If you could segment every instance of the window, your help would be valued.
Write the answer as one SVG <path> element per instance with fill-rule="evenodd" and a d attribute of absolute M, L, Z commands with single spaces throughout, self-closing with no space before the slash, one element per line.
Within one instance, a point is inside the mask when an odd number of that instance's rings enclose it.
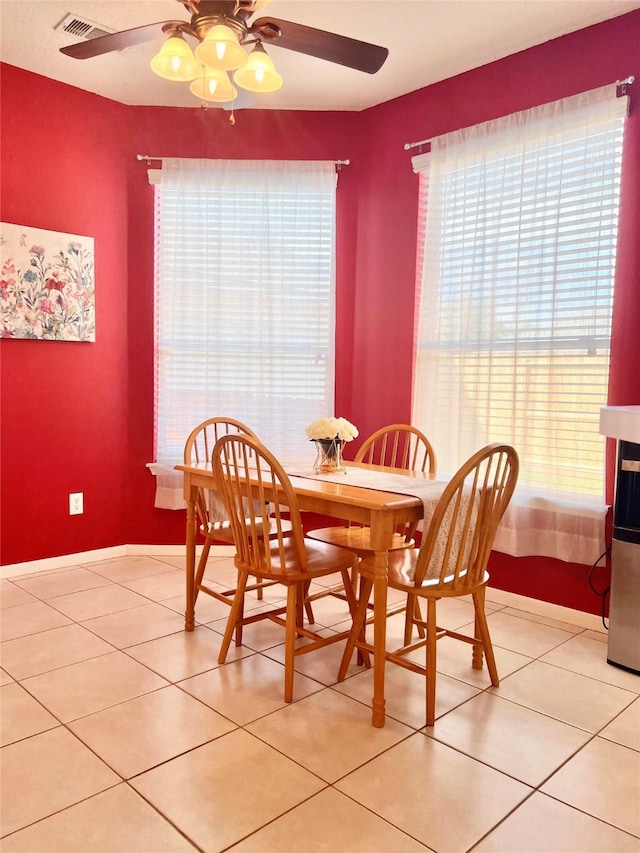
<path fill-rule="evenodd" d="M 305 440 L 304 426 L 334 409 L 334 270 L 336 169 L 334 162 L 164 160 L 160 182 L 156 187 L 156 460 L 166 465 L 181 461 L 185 441 L 194 425 L 215 414 L 235 417 L 249 425 L 276 454 L 290 451 Z"/>
<path fill-rule="evenodd" d="M 413 158 L 422 183 L 420 198 L 426 209 L 424 232 L 419 236 L 420 304 L 415 374 L 413 422 L 426 432 L 437 451 L 439 471 L 452 473 L 476 450 L 493 440 L 514 444 L 520 456 L 519 491 L 547 499 L 604 505 L 605 442 L 598 432 L 599 409 L 607 403 L 609 354 L 623 129 L 627 98 L 615 98 L 615 87 L 609 87 L 435 139 L 430 154 Z"/>

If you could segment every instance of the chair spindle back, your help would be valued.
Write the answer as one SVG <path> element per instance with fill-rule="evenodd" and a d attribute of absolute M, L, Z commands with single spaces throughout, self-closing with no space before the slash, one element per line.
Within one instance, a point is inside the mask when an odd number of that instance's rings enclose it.
<path fill-rule="evenodd" d="M 355 461 L 387 466 L 411 470 L 435 473 L 436 467 L 436 456 L 432 446 L 425 435 L 418 429 L 410 425 L 400 424 L 392 424 L 378 430 L 367 438 L 356 454 Z"/>
<path fill-rule="evenodd" d="M 447 585 L 451 591 L 464 587 L 472 587 L 482 582 L 498 525 L 512 496 L 518 476 L 519 462 L 515 449 L 508 445 L 493 443 L 480 450 L 464 463 L 445 488 L 434 511 L 428 527 L 425 531 L 416 568 L 415 582 L 419 587 L 425 580 L 433 582 L 436 587 Z"/>
<path fill-rule="evenodd" d="M 237 434 L 220 437 L 213 450 L 212 463 L 217 487 L 227 510 L 237 551 L 236 562 L 254 574 L 276 575 L 283 572 L 293 559 L 300 566 L 306 566 L 306 555 L 303 530 L 297 498 L 286 473 L 275 457 L 254 436 Z M 270 540 L 264 537 L 263 530 L 269 528 L 269 522 L 275 530 Z M 284 518 L 283 512 L 288 512 L 289 519 Z"/>

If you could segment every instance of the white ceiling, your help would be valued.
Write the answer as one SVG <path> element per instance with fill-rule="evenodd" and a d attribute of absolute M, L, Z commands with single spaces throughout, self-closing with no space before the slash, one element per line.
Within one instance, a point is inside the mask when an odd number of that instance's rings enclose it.
<path fill-rule="evenodd" d="M 379 73 L 370 75 L 270 45 L 266 47 L 285 82 L 280 92 L 254 97 L 253 106 L 273 109 L 361 110 L 559 36 L 640 8 L 640 0 L 273 0 L 253 17 L 271 16 L 327 30 L 388 47 L 391 53 Z M 76 60 L 60 54 L 59 49 L 79 39 L 52 30 L 69 13 L 117 31 L 168 19 L 189 19 L 189 14 L 177 0 L 0 0 L 0 44 L 2 61 L 127 104 L 200 107 L 186 84 L 164 81 L 150 71 L 149 62 L 162 43 L 162 39 L 87 60 Z"/>

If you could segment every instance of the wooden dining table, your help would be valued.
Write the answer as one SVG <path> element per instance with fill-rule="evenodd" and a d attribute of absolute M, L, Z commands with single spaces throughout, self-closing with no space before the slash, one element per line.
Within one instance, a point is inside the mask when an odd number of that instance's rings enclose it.
<path fill-rule="evenodd" d="M 372 708 L 372 726 L 383 727 L 385 723 L 384 673 L 385 669 L 387 590 L 387 553 L 392 544 L 394 530 L 399 525 L 422 520 L 425 506 L 420 497 L 353 485 L 343 481 L 339 472 L 330 478 L 318 479 L 311 476 L 289 475 L 301 510 L 370 526 L 370 542 L 375 551 L 366 559 L 374 576 L 374 596 L 373 619 L 374 670 Z M 194 631 L 197 520 L 196 505 L 198 488 L 216 489 L 211 464 L 199 463 L 191 465 L 180 464 L 174 467 L 183 474 L 184 496 L 187 506 L 186 531 L 186 592 L 185 631 Z M 427 479 L 433 478 L 430 474 L 385 467 L 388 472 Z M 361 463 L 346 463 L 348 468 L 381 468 Z"/>

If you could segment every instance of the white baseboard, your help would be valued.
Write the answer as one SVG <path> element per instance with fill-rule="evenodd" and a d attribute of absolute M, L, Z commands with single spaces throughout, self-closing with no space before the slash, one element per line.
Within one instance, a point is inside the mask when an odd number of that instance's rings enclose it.
<path fill-rule="evenodd" d="M 184 556 L 185 545 L 160 545 L 134 544 L 117 546 L 28 562 L 0 566 L 0 578 L 7 579 L 47 571 L 62 569 L 83 564 L 128 556 L 144 555 L 149 556 Z M 487 591 L 487 599 L 499 604 L 551 619 L 593 630 L 603 632 L 604 628 L 600 617 L 596 615 L 513 593 L 490 587 Z M 226 545 L 215 546 L 215 556 L 234 556 L 234 547 Z"/>
<path fill-rule="evenodd" d="M 0 578 L 5 579 L 48 571 L 67 568 L 73 566 L 128 556 L 144 555 L 153 556 L 183 556 L 185 552 L 185 545 L 149 545 L 136 544 L 132 545 L 123 545 L 32 561 L 0 566 Z M 234 550 L 232 546 L 215 546 L 217 556 L 233 556 Z"/>
<path fill-rule="evenodd" d="M 486 594 L 486 600 L 543 617 L 578 626 L 583 628 L 606 633 L 600 616 L 582 611 L 513 593 L 488 586 Z"/>
<path fill-rule="evenodd" d="M 0 578 L 4 579 L 47 571 L 66 568 L 71 566 L 126 556 L 127 552 L 127 545 L 121 545 L 100 549 L 38 560 L 0 566 Z"/>

